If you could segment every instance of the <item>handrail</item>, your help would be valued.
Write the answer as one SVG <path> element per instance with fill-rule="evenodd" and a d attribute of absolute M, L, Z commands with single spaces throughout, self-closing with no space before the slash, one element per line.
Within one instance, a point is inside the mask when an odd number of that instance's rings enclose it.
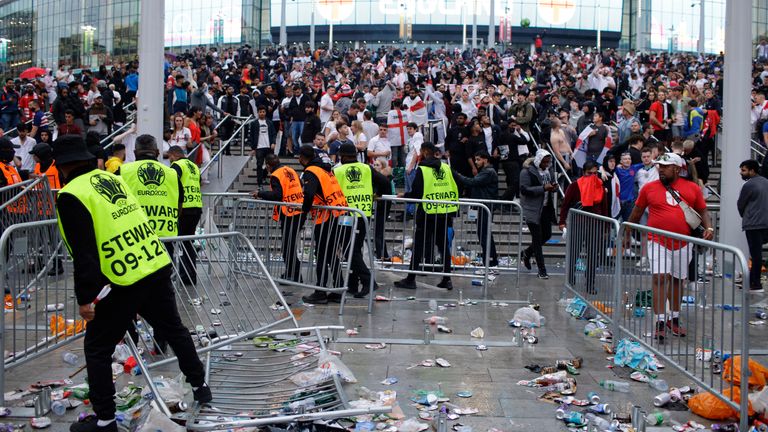
<path fill-rule="evenodd" d="M 751 152 L 752 152 L 764 158 L 768 152 L 768 147 L 767 147 L 763 145 L 758 141 L 754 139 L 750 139 L 751 148 Z"/>
<path fill-rule="evenodd" d="M 135 125 L 136 119 L 134 115 L 132 118 L 127 119 L 126 123 L 119 128 L 115 130 L 100 141 L 100 145 L 106 150 L 114 144 L 114 138 L 118 135 L 124 132 L 126 129 Z"/>
<path fill-rule="evenodd" d="M 707 184 L 704 186 L 714 195 L 719 199 L 721 199 L 721 197 L 720 195 L 711 185 Z"/>
<path fill-rule="evenodd" d="M 232 117 L 236 119 L 240 118 L 232 115 L 228 113 L 224 118 L 223 118 L 214 126 L 213 131 L 217 130 L 228 118 Z M 202 142 L 196 146 L 192 149 L 186 153 L 191 154 L 198 150 L 202 145 Z"/>
<path fill-rule="evenodd" d="M 248 116 L 238 128 L 234 131 L 229 139 L 223 144 L 215 155 L 202 167 L 200 171 L 201 175 L 208 170 L 211 165 L 217 160 L 220 165 L 222 153 L 229 147 L 233 140 L 239 134 L 243 131 L 245 126 L 249 124 L 253 118 L 253 116 Z M 242 143 L 243 147 L 246 143 Z"/>
<path fill-rule="evenodd" d="M 15 127 L 7 131 L 3 131 L 3 136 L 5 136 L 17 131 L 19 127 Z M 50 112 L 45 112 L 44 115 L 49 122 L 49 123 L 53 122 L 52 113 Z M 30 119 L 23 123 L 30 126 L 33 123 L 34 119 Z"/>

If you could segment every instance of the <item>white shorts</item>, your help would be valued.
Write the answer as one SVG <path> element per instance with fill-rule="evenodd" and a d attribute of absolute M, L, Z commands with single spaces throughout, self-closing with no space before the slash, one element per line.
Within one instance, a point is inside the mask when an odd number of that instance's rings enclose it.
<path fill-rule="evenodd" d="M 651 274 L 670 274 L 677 279 L 687 279 L 688 275 L 688 267 L 692 257 L 692 245 L 688 244 L 677 250 L 669 249 L 663 245 L 649 239 L 647 252 L 651 267 Z"/>

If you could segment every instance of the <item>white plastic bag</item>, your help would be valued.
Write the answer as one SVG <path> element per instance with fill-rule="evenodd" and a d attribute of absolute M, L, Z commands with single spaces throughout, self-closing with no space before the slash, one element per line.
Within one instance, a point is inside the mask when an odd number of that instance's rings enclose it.
<path fill-rule="evenodd" d="M 513 317 L 513 321 L 518 321 L 525 326 L 540 327 L 541 325 L 542 316 L 534 308 L 527 306 L 518 309 L 515 313 Z"/>
<path fill-rule="evenodd" d="M 157 409 L 152 409 L 149 414 L 145 422 L 137 430 L 137 432 L 185 432 L 186 429 L 172 421 Z"/>

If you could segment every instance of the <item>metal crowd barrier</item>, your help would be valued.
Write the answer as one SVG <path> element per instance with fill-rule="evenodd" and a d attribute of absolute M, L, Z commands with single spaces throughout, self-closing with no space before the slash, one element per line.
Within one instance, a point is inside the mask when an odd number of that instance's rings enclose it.
<path fill-rule="evenodd" d="M 340 326 L 312 327 L 301 328 L 256 249 L 242 233 L 231 232 L 217 234 L 164 238 L 163 243 L 173 251 L 173 284 L 182 321 L 189 329 L 199 354 L 204 356 L 207 381 L 215 398 L 208 406 L 195 406 L 186 423 L 188 430 L 218 430 L 315 420 L 327 420 L 351 416 L 388 412 L 392 409 L 357 409 L 350 407 L 338 375 L 318 373 L 320 362 L 329 355 L 321 330 L 340 330 Z M 151 384 L 155 368 L 176 360 L 146 322 L 137 327 L 137 341 L 145 353 L 143 360 L 131 336 L 125 338 L 150 386 L 156 399 L 162 401 L 160 394 Z M 195 283 L 184 283 L 189 274 L 182 259 L 189 244 L 194 246 L 197 256 L 197 273 Z M 160 408 L 170 414 L 163 403 Z"/>
<path fill-rule="evenodd" d="M 459 202 L 484 204 L 488 208 L 491 214 L 491 235 L 496 249 L 497 261 L 496 266 L 489 263 L 492 268 L 504 273 L 516 272 L 516 286 L 519 287 L 520 269 L 519 257 L 522 250 L 523 224 L 522 208 L 518 201 L 490 200 L 482 200 L 461 198 Z"/>
<path fill-rule="evenodd" d="M 312 212 L 321 215 L 330 215 L 328 221 L 315 225 L 315 217 L 300 214 L 301 204 L 297 204 L 249 199 L 238 199 L 234 205 L 232 230 L 243 234 L 252 241 L 270 274 L 281 284 L 339 294 L 341 298 L 339 314 L 343 313 L 349 277 L 355 275 L 349 272 L 353 257 L 353 247 L 359 230 L 366 234 L 368 226 L 367 218 L 360 210 L 348 207 L 313 206 Z M 298 209 L 297 216 L 273 219 L 275 212 L 279 214 L 288 209 Z M 369 312 L 373 308 L 373 275 L 369 287 Z M 366 235 L 369 251 L 373 250 Z M 335 216 L 332 212 L 341 213 Z"/>
<path fill-rule="evenodd" d="M 566 286 L 612 324 L 614 342 L 629 337 L 654 353 L 663 363 L 676 369 L 703 389 L 714 394 L 741 413 L 747 413 L 748 385 L 734 386 L 722 372 L 724 360 L 740 354 L 740 369 L 747 372 L 750 351 L 749 336 L 750 305 L 749 300 L 749 270 L 746 257 L 740 250 L 731 246 L 630 223 L 620 224 L 611 219 L 577 210 L 571 210 L 567 219 Z M 747 430 L 748 415 L 740 415 L 740 429 Z M 655 331 L 662 324 L 665 338 L 656 338 Z M 740 402 L 735 401 L 735 392 L 740 392 Z"/>
<path fill-rule="evenodd" d="M 45 220 L 55 218 L 55 198 L 46 176 L 35 179 L 32 179 L 0 188 L 0 232 L 13 224 Z"/>
<path fill-rule="evenodd" d="M 82 336 L 85 325 L 79 318 L 79 308 L 74 295 L 74 288 L 71 284 L 66 250 L 60 237 L 56 220 L 47 220 L 15 224 L 5 229 L 0 238 L 0 280 L 5 292 L 4 307 L 5 314 L 0 322 L 0 349 L 4 353 L 3 367 L 0 371 L 0 388 L 5 389 L 5 372 L 51 351 Z M 4 396 L 0 393 L 0 405 L 4 405 Z"/>

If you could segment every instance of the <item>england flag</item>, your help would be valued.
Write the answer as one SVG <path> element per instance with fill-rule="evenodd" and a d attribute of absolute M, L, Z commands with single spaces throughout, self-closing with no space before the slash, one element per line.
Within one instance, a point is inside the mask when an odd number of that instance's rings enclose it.
<path fill-rule="evenodd" d="M 580 134 L 577 139 L 574 154 L 574 159 L 578 167 L 582 168 L 584 163 L 588 159 L 587 148 L 588 140 L 590 133 L 596 129 L 593 124 L 589 124 Z M 598 164 L 602 164 L 604 158 L 612 146 L 612 141 L 610 131 L 606 137 L 604 146 L 596 160 Z"/>

